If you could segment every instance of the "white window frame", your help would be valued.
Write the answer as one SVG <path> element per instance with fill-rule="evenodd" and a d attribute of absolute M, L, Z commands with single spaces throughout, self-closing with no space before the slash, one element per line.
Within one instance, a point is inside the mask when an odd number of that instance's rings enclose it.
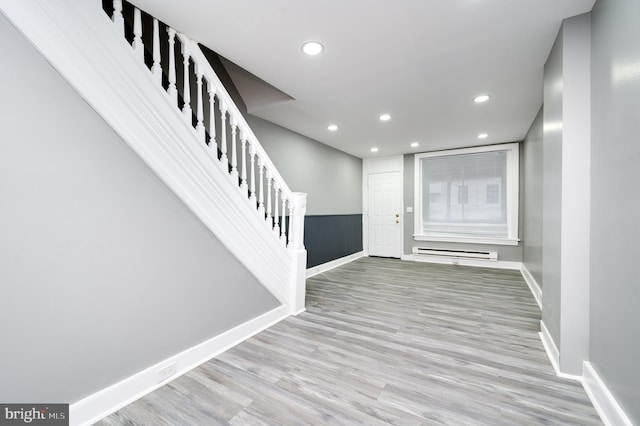
<path fill-rule="evenodd" d="M 414 240 L 421 241 L 454 242 L 505 245 L 518 245 L 519 185 L 519 143 L 494 145 L 415 154 L 414 166 L 415 172 L 414 189 Z M 507 214 L 507 238 L 476 237 L 458 234 L 431 236 L 424 233 L 422 217 L 422 181 L 421 159 L 428 158 L 461 155 L 497 151 L 507 151 L 507 186 L 506 190 Z"/>

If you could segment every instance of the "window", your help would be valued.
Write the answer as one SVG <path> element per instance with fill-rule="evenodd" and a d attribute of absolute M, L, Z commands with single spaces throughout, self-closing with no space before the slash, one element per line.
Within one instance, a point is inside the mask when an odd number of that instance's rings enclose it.
<path fill-rule="evenodd" d="M 458 204 L 463 205 L 468 203 L 468 186 L 466 185 L 458 185 Z"/>
<path fill-rule="evenodd" d="M 499 184 L 487 184 L 486 191 L 486 203 L 489 204 L 495 204 L 499 202 Z"/>
<path fill-rule="evenodd" d="M 415 158 L 415 231 L 414 236 L 416 240 L 471 242 L 494 244 L 517 245 L 518 223 L 519 153 L 517 143 L 417 154 Z"/>

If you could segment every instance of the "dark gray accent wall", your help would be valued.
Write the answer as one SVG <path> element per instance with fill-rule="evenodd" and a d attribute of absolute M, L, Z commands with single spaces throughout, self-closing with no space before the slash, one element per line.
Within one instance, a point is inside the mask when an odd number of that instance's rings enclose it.
<path fill-rule="evenodd" d="M 434 247 L 448 249 L 475 249 L 485 251 L 496 251 L 498 254 L 498 260 L 505 261 L 522 262 L 522 244 L 515 246 L 443 242 L 437 242 L 415 241 L 413 237 L 414 231 L 414 213 L 406 213 L 407 207 L 413 207 L 415 212 L 414 197 L 415 178 L 414 174 L 415 166 L 415 158 L 414 154 L 406 154 L 404 157 L 404 180 L 403 187 L 404 209 L 404 254 L 411 254 L 413 246 Z M 519 220 L 522 224 L 522 202 L 523 198 L 520 196 Z M 520 237 L 522 234 L 522 227 L 520 224 L 519 231 Z M 522 151 L 521 153 L 521 164 L 522 162 Z"/>
<path fill-rule="evenodd" d="M 22 36 L 0 14 L 0 55 L 9 66 L 0 67 L 0 80 L 4 82 L 0 105 L 0 330 L 0 402 L 38 401 L 73 403 L 143 369 L 217 335 L 280 305 L 146 166 Z"/>
<path fill-rule="evenodd" d="M 640 133 L 640 26 L 637 21 L 640 14 L 640 2 L 632 1 L 598 0 L 592 12 L 592 143 L 591 160 L 591 240 L 590 361 L 633 423 L 640 424 L 640 371 L 637 364 L 640 359 L 640 316 L 637 311 L 640 298 L 640 281 L 635 263 L 640 259 L 640 228 L 638 220 L 640 201 L 638 186 L 640 182 L 640 145 L 638 141 Z"/>
<path fill-rule="evenodd" d="M 354 215 L 332 215 L 306 216 L 305 221 L 305 235 L 304 242 L 308 253 L 307 260 L 307 267 L 310 268 L 363 250 L 362 220 L 362 214 L 356 214 Z"/>
<path fill-rule="evenodd" d="M 524 197 L 523 228 L 523 262 L 537 283 L 542 287 L 543 220 L 543 129 L 543 109 L 541 109 L 528 132 L 523 143 L 523 163 L 524 167 L 523 174 Z"/>
<path fill-rule="evenodd" d="M 543 152 L 543 195 L 542 210 L 543 214 L 542 229 L 542 235 L 544 246 L 542 254 L 542 281 L 543 285 L 542 308 L 542 319 L 559 349 L 561 344 L 560 338 L 561 276 L 561 231 L 562 209 L 562 150 L 563 100 L 563 34 L 561 29 L 544 67 Z"/>
<path fill-rule="evenodd" d="M 305 244 L 308 254 L 307 266 L 310 267 L 346 256 L 362 250 L 362 160 L 282 127 L 248 114 L 248 122 L 274 164 L 292 191 L 307 193 L 307 218 L 305 222 Z M 359 243 L 355 243 L 354 238 L 359 238 Z"/>

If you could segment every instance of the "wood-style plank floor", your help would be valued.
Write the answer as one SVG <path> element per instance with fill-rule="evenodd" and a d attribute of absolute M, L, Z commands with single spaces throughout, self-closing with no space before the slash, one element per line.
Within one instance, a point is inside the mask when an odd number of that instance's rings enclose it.
<path fill-rule="evenodd" d="M 100 426 L 121 425 L 315 425 L 330 424 L 353 425 L 602 425 L 580 383 L 556 377 L 538 337 L 540 312 L 519 272 L 457 266 L 407 262 L 380 258 L 364 258 L 307 280 L 307 311 L 278 324 L 99 422 Z"/>

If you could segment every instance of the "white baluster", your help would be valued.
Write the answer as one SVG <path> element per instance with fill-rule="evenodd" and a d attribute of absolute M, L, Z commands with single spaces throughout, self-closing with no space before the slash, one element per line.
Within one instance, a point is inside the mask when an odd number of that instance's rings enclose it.
<path fill-rule="evenodd" d="M 250 146 L 250 165 L 251 169 L 250 186 L 250 199 L 255 208 L 256 196 L 256 187 L 255 164 L 255 157 L 256 155 L 254 147 L 252 143 Z"/>
<path fill-rule="evenodd" d="M 215 88 L 212 83 L 208 79 L 207 84 L 207 88 L 209 96 L 209 148 L 213 150 L 216 157 L 217 158 L 216 130 L 215 119 Z"/>
<path fill-rule="evenodd" d="M 244 132 L 241 130 L 240 134 L 241 144 L 241 168 L 242 166 L 241 175 L 241 188 L 245 197 L 247 194 L 247 170 L 246 153 L 246 149 L 247 139 Z"/>
<path fill-rule="evenodd" d="M 282 215 L 281 230 L 280 239 L 286 247 L 286 206 L 287 200 L 283 191 L 282 196 Z"/>
<path fill-rule="evenodd" d="M 276 182 L 274 178 L 274 227 L 273 229 L 277 237 L 280 233 L 279 229 L 279 220 L 280 222 L 279 213 L 279 187 L 278 183 Z"/>
<path fill-rule="evenodd" d="M 231 151 L 232 149 L 231 156 L 231 175 L 235 184 L 237 184 L 238 177 L 237 160 L 237 125 L 236 120 L 232 115 L 231 120 L 231 126 L 232 140 Z"/>
<path fill-rule="evenodd" d="M 175 39 L 176 31 L 168 26 L 167 30 L 169 38 L 169 74 L 168 81 L 169 79 L 168 93 L 171 100 L 173 104 L 177 106 L 177 99 L 176 76 L 175 49 Z"/>
<path fill-rule="evenodd" d="M 227 107 L 224 101 L 220 101 L 221 125 L 221 138 L 220 142 L 221 156 L 220 160 L 224 167 L 225 167 L 225 171 L 228 171 L 227 143 L 226 136 L 226 123 Z"/>
<path fill-rule="evenodd" d="M 117 30 L 120 35 L 124 36 L 124 20 L 122 12 L 123 7 L 122 4 L 122 0 L 113 0 L 113 6 L 114 10 L 112 19 L 115 25 Z"/>
<path fill-rule="evenodd" d="M 204 123 L 203 101 L 202 92 L 202 83 L 203 75 L 201 69 L 201 67 L 196 64 L 196 71 L 197 99 L 197 121 L 196 130 L 201 140 L 206 143 L 206 139 Z"/>
<path fill-rule="evenodd" d="M 183 95 L 184 103 L 182 111 L 190 125 L 192 121 L 192 110 L 190 105 L 191 99 L 189 77 L 189 67 L 190 51 L 187 39 L 183 37 L 182 41 L 183 64 L 184 72 L 183 77 L 184 82 L 183 91 Z"/>
<path fill-rule="evenodd" d="M 153 21 L 153 65 L 151 70 L 153 75 L 154 79 L 158 85 L 162 86 L 162 75 L 161 60 L 160 43 L 159 28 L 159 24 L 158 20 L 154 18 Z"/>
<path fill-rule="evenodd" d="M 133 45 L 134 53 L 139 61 L 144 62 L 144 48 L 142 40 L 142 27 L 141 12 L 139 8 L 134 8 L 134 20 L 133 33 L 134 31 Z"/>
<path fill-rule="evenodd" d="M 267 190 L 266 194 L 267 198 L 267 214 L 266 219 L 270 227 L 272 226 L 272 221 L 271 223 L 272 217 L 272 193 L 271 195 L 272 182 L 271 171 L 267 169 L 266 180 L 267 178 Z"/>
<path fill-rule="evenodd" d="M 264 217 L 265 212 L 264 203 L 264 186 L 263 182 L 264 172 L 264 165 L 262 159 L 258 156 L 258 163 L 259 177 L 258 175 L 259 183 L 259 189 L 258 208 L 258 212 L 261 217 Z"/>

